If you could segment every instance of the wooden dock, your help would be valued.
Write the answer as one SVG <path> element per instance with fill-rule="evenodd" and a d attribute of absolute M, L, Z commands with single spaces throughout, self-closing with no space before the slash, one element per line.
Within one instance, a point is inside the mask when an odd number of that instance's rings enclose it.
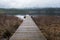
<path fill-rule="evenodd" d="M 26 16 L 26 18 L 23 22 L 18 28 L 11 38 L 9 39 L 12 40 L 47 40 L 41 32 L 34 22 L 30 16 Z"/>

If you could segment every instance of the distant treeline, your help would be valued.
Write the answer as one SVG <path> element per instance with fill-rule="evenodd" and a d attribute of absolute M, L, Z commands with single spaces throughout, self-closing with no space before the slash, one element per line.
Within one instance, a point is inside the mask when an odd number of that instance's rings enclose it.
<path fill-rule="evenodd" d="M 30 9 L 8 9 L 0 8 L 0 14 L 9 15 L 27 15 L 25 14 L 34 15 L 60 15 L 60 8 L 42 8 Z"/>

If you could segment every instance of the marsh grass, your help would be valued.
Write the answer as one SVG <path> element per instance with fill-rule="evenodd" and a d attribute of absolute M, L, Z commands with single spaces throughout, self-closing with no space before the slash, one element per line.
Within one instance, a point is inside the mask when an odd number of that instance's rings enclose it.
<path fill-rule="evenodd" d="M 9 40 L 9 39 L 14 33 L 19 26 L 22 22 L 22 19 L 20 19 L 14 16 L 10 16 L 0 15 L 0 40 L 5 40 L 3 39 Z"/>
<path fill-rule="evenodd" d="M 46 40 L 60 40 L 60 16 L 32 16 L 33 20 L 34 20 L 38 27 L 46 38 L 48 39 Z"/>

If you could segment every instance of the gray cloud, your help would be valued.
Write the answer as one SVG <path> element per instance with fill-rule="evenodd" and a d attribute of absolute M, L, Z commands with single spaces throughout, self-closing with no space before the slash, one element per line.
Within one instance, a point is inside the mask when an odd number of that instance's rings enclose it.
<path fill-rule="evenodd" d="M 0 8 L 31 8 L 36 7 L 40 8 L 49 7 L 60 7 L 60 0 L 0 0 Z"/>

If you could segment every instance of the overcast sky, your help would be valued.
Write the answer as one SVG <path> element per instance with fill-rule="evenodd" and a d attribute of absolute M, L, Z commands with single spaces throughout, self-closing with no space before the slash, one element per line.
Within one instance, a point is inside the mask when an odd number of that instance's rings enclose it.
<path fill-rule="evenodd" d="M 0 8 L 40 8 L 53 7 L 60 7 L 60 0 L 0 0 Z"/>

